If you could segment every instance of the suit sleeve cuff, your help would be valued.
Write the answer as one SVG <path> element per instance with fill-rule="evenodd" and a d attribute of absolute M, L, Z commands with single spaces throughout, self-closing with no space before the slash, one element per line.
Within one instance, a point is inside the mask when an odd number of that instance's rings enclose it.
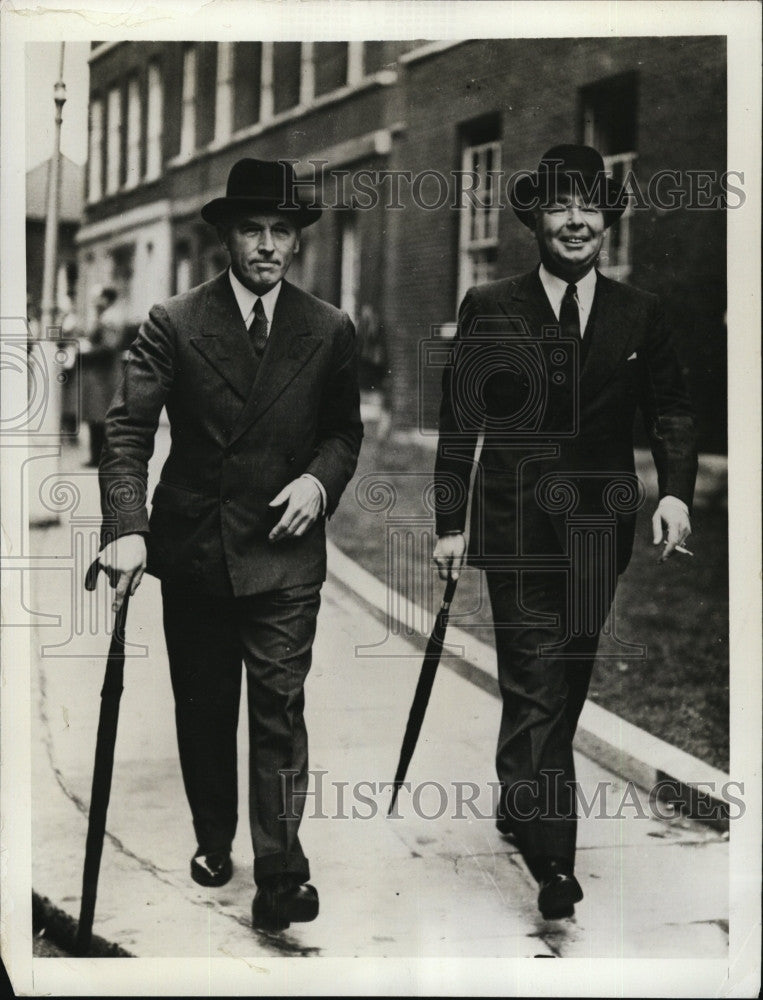
<path fill-rule="evenodd" d="M 667 503 L 670 505 L 677 505 L 689 517 L 689 509 L 686 503 L 674 495 L 667 494 L 661 498 L 660 504 Z"/>
<path fill-rule="evenodd" d="M 303 473 L 301 478 L 307 478 L 316 484 L 321 494 L 321 513 L 325 515 L 327 507 L 327 494 L 324 486 L 317 477 L 309 473 Z"/>

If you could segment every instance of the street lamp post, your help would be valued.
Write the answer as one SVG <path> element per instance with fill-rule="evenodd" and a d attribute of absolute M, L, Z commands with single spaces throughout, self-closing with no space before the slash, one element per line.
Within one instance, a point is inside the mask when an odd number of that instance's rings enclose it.
<path fill-rule="evenodd" d="M 26 464 L 29 471 L 28 491 L 30 527 L 37 527 L 59 523 L 59 514 L 47 504 L 41 490 L 46 478 L 58 473 L 61 443 L 62 381 L 66 376 L 60 360 L 60 347 L 61 331 L 58 325 L 57 284 L 58 244 L 60 206 L 61 164 L 60 144 L 63 107 L 66 100 L 66 87 L 63 80 L 65 45 L 62 41 L 60 48 L 59 75 L 54 87 L 55 121 L 53 152 L 49 162 L 42 294 L 39 339 L 30 344 L 30 363 L 45 373 L 46 399 L 41 423 L 29 441 L 35 460 Z M 37 443 L 47 446 L 40 452 L 36 447 Z"/>
<path fill-rule="evenodd" d="M 45 245 L 41 313 L 42 338 L 47 340 L 50 336 L 49 329 L 55 325 L 57 317 L 56 286 L 61 174 L 61 160 L 60 145 L 63 108 L 66 101 L 66 87 L 63 80 L 65 43 L 61 42 L 60 50 L 59 77 L 54 86 L 55 121 L 53 153 L 49 164 L 48 192 L 45 237 Z"/>

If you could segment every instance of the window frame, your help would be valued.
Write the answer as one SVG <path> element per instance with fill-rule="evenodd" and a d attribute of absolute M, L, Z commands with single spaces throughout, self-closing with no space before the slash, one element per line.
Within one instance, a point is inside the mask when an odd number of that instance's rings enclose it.
<path fill-rule="evenodd" d="M 458 248 L 457 308 L 469 287 L 492 279 L 498 255 L 500 215 L 500 184 L 496 185 L 491 177 L 491 204 L 477 206 L 471 198 L 464 198 L 463 186 L 460 192 L 460 208 Z M 477 172 L 481 178 L 501 173 L 502 145 L 499 138 L 476 142 L 465 138 L 462 148 L 461 161 L 462 177 L 475 174 L 475 158 L 489 152 L 491 156 L 490 164 L 483 172 L 478 168 Z M 480 274 L 474 262 L 480 257 L 487 266 L 487 274 Z M 471 189 L 476 196 L 484 195 L 487 188 L 480 186 L 475 189 L 473 184 Z M 475 236 L 475 222 L 480 233 Z"/>
<path fill-rule="evenodd" d="M 182 56 L 180 141 L 179 156 L 187 158 L 193 155 L 196 150 L 196 107 L 198 83 L 198 72 L 199 68 L 198 51 L 196 44 L 192 43 L 184 46 Z"/>

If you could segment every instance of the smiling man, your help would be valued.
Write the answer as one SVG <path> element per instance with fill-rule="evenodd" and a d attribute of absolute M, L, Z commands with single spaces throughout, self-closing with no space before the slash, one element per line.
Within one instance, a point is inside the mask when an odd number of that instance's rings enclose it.
<path fill-rule="evenodd" d="M 231 847 L 237 824 L 236 735 L 243 663 L 246 672 L 249 728 L 249 815 L 257 890 L 252 907 L 253 926 L 276 931 L 318 915 L 318 898 L 298 836 L 308 778 L 303 686 L 310 666 L 322 582 L 326 572 L 325 525 L 354 471 L 362 437 L 354 330 L 348 315 L 288 283 L 284 278 L 299 248 L 301 228 L 317 221 L 321 210 L 294 200 L 295 180 L 291 165 L 245 158 L 231 168 L 225 196 L 205 204 L 201 216 L 215 228 L 230 257 L 230 267 L 211 281 L 154 307 L 130 350 L 123 381 L 107 417 L 106 442 L 100 467 L 103 519 L 101 562 L 115 587 L 114 610 L 138 587 L 145 569 L 161 579 L 164 625 L 175 704 L 180 763 L 197 841 L 189 872 L 196 883 L 214 889 L 231 879 Z M 154 493 L 150 521 L 146 509 L 147 465 L 162 407 L 169 417 L 172 444 Z"/>
<path fill-rule="evenodd" d="M 685 547 L 696 471 L 693 415 L 657 297 L 605 278 L 596 268 L 605 232 L 624 213 L 625 195 L 605 174 L 601 154 L 587 146 L 564 145 L 548 150 L 535 173 L 523 175 L 511 191 L 514 214 L 535 234 L 541 262 L 532 272 L 469 289 L 460 309 L 456 343 L 445 371 L 435 472 L 438 540 L 434 555 L 442 577 L 459 574 L 465 559 L 485 570 L 494 620 L 502 710 L 495 762 L 502 790 L 497 829 L 515 841 L 539 883 L 538 907 L 548 920 L 570 916 L 583 894 L 575 875 L 576 819 L 572 741 L 586 696 L 601 630 L 610 610 L 618 577 L 628 565 L 634 538 L 636 512 L 644 498 L 634 473 L 633 428 L 636 407 L 641 408 L 658 475 L 660 499 L 651 524 L 661 563 Z M 468 547 L 464 533 L 476 444 L 482 432 L 484 441 L 475 476 Z"/>

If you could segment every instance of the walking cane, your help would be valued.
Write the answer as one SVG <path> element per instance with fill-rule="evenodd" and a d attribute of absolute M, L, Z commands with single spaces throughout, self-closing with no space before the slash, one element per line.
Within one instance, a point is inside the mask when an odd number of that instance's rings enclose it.
<path fill-rule="evenodd" d="M 456 589 L 457 580 L 449 576 L 442 601 L 426 650 L 403 740 L 398 766 L 395 776 L 393 792 L 387 816 L 392 814 L 400 787 L 404 780 L 418 739 L 439 663 L 448 622 L 450 605 Z"/>
<path fill-rule="evenodd" d="M 105 675 L 101 693 L 101 704 L 97 734 L 83 876 L 81 906 L 75 948 L 77 955 L 86 955 L 90 948 L 97 889 L 111 787 L 120 698 L 123 688 L 123 675 L 125 655 L 125 628 L 129 597 L 127 593 L 116 616 L 109 649 Z M 98 572 L 103 568 L 97 558 L 87 570 L 85 585 L 87 590 L 95 590 Z"/>

